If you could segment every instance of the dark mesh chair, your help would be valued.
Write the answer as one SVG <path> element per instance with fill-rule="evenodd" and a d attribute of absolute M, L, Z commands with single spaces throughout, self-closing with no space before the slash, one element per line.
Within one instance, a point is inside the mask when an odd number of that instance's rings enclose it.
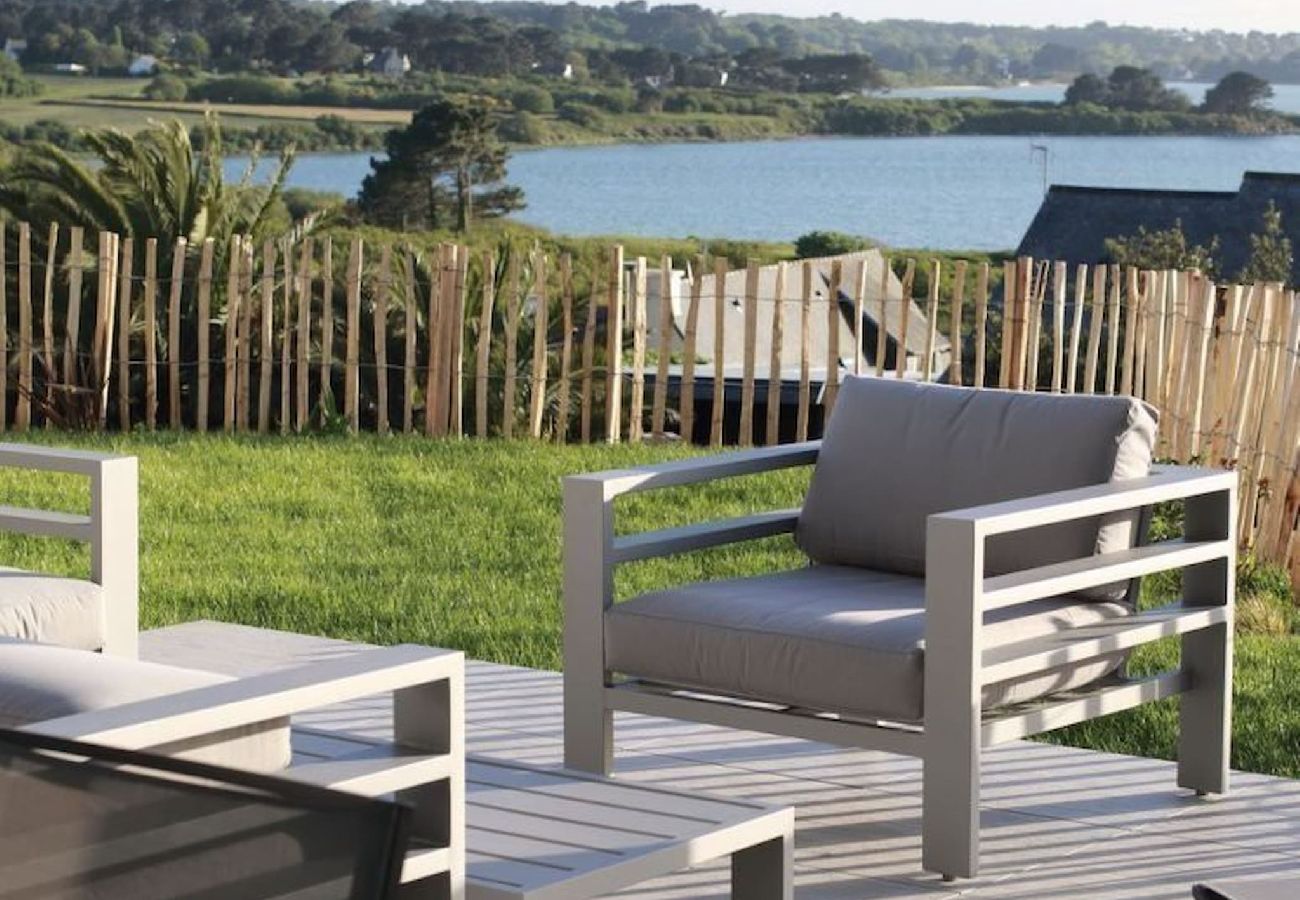
<path fill-rule="evenodd" d="M 360 797 L 296 782 L 148 754 L 124 751 L 0 729 L 0 897 L 4 900 L 70 898 L 105 900 L 194 900 L 286 898 L 297 900 L 368 900 L 395 896 L 407 843 L 409 810 L 400 804 Z"/>

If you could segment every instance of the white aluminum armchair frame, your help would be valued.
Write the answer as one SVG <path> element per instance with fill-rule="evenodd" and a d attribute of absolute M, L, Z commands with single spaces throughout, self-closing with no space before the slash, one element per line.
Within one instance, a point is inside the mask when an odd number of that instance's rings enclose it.
<path fill-rule="evenodd" d="M 138 541 L 138 463 L 135 457 L 85 451 L 16 444 L 0 444 L 0 467 L 86 476 L 90 482 L 90 509 L 88 515 L 0 506 L 0 530 L 83 542 L 90 544 L 91 567 L 90 580 L 101 586 L 103 593 L 106 619 L 103 652 L 133 658 L 138 652 L 138 596 L 139 592 Z"/>
<path fill-rule="evenodd" d="M 393 700 L 393 743 L 357 742 L 363 749 L 344 757 L 296 762 L 276 775 L 300 781 L 369 796 L 395 794 L 413 807 L 412 840 L 402 872 L 403 896 L 423 900 L 459 900 L 464 897 L 465 849 L 464 660 L 462 652 L 409 645 L 360 652 L 335 659 L 203 687 L 95 711 L 29 724 L 26 730 L 62 738 L 131 750 L 144 750 L 216 735 L 228 730 L 275 721 L 318 708 L 390 692 Z M 296 737 L 329 737 L 332 732 L 295 728 Z"/>
<path fill-rule="evenodd" d="M 1205 794 L 1227 791 L 1230 731 L 1237 476 L 1232 472 L 1186 467 L 1156 467 L 1149 476 L 934 515 L 927 524 L 925 605 L 924 722 L 920 725 L 853 719 L 810 710 L 716 698 L 616 677 L 605 668 L 603 615 L 614 602 L 614 569 L 619 564 L 793 532 L 798 509 L 624 536 L 615 534 L 615 500 L 622 495 L 814 464 L 821 442 L 807 442 L 623 470 L 573 476 L 564 480 L 565 708 L 565 760 L 571 768 L 610 774 L 614 710 L 688 720 L 913 756 L 923 759 L 923 867 L 948 879 L 978 874 L 980 749 L 1180 694 L 1179 785 Z M 1180 500 L 1186 503 L 1182 538 L 994 577 L 984 577 L 984 544 L 989 536 Z M 981 639 L 984 611 L 1180 569 L 1184 588 L 1181 601 L 1113 621 L 987 649 Z M 981 710 L 982 686 L 1118 652 L 1170 636 L 1181 636 L 1180 668 L 1141 679 L 1113 677 L 1087 690 L 1004 711 Z"/>

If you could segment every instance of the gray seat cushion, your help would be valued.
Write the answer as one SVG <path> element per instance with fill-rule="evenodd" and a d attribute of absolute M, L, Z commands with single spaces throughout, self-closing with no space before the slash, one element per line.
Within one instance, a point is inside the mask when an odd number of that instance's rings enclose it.
<path fill-rule="evenodd" d="M 227 676 L 11 639 L 0 639 L 0 727 L 15 728 L 37 722 L 93 711 L 233 680 Z M 278 719 L 251 726 L 227 730 L 211 737 L 175 743 L 149 749 L 162 753 L 245 770 L 274 771 L 288 766 L 291 756 L 288 720 Z"/>
<path fill-rule="evenodd" d="M 101 649 L 104 642 L 106 613 L 102 588 L 92 582 L 0 567 L 0 636 L 45 643 L 85 650 Z"/>
<path fill-rule="evenodd" d="M 796 540 L 813 561 L 918 576 L 924 575 L 926 520 L 931 514 L 1147 475 L 1157 432 L 1154 410 L 1129 397 L 1035 394 L 963 388 L 851 376 L 841 388 L 797 526 Z M 1131 547 L 1136 539 L 1139 511 L 1102 518 L 1084 519 L 990 539 L 986 546 L 986 573 L 995 575 Z M 1123 585 L 1089 595 L 1118 600 Z"/>
<path fill-rule="evenodd" d="M 646 595 L 616 605 L 605 615 L 606 667 L 616 672 L 665 684 L 858 716 L 911 722 L 923 719 L 924 617 L 924 580 L 912 577 L 841 566 L 815 566 L 774 575 L 703 583 Z M 1125 603 L 1057 599 L 1001 609 L 986 615 L 983 642 L 986 648 L 1128 615 L 1131 608 Z M 984 688 L 985 707 L 1014 703 L 1089 684 L 1116 669 L 1121 659 L 1111 656 Z"/>

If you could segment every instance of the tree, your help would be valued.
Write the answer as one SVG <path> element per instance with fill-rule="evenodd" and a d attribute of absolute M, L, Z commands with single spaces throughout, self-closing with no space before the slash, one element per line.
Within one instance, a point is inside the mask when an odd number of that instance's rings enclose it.
<path fill-rule="evenodd" d="M 1204 112 L 1237 115 L 1250 115 L 1262 112 L 1263 103 L 1273 96 L 1272 86 L 1266 81 L 1249 73 L 1241 71 L 1235 71 L 1226 75 L 1214 86 L 1207 90 L 1202 108 Z"/>
<path fill-rule="evenodd" d="M 1210 276 L 1217 270 L 1216 258 L 1219 252 L 1219 240 L 1216 235 L 1207 246 L 1190 244 L 1179 219 L 1168 229 L 1149 230 L 1142 225 L 1132 234 L 1105 239 L 1105 246 L 1112 260 L 1120 266 L 1133 266 L 1144 269 L 1160 270 L 1175 269 L 1198 269 Z"/>
<path fill-rule="evenodd" d="M 1245 284 L 1269 283 L 1274 282 L 1285 284 L 1291 283 L 1294 259 L 1292 243 L 1284 230 L 1281 213 L 1271 201 L 1263 216 L 1263 231 L 1250 235 L 1251 255 L 1238 280 Z"/>
<path fill-rule="evenodd" d="M 813 231 L 800 236 L 795 243 L 796 257 L 800 259 L 819 258 L 840 255 L 862 251 L 871 245 L 866 239 L 835 231 Z"/>
<path fill-rule="evenodd" d="M 1107 104 L 1113 108 L 1135 111 L 1153 111 L 1176 110 L 1185 108 L 1190 104 L 1184 94 L 1166 87 L 1160 78 L 1152 70 L 1133 66 L 1117 66 L 1107 79 Z"/>
<path fill-rule="evenodd" d="M 1106 81 L 1093 73 L 1086 73 L 1075 78 L 1066 91 L 1063 103 L 1072 106 L 1086 103 L 1106 106 L 1109 99 L 1109 91 Z"/>
<path fill-rule="evenodd" d="M 524 207 L 522 190 L 504 182 L 509 150 L 497 137 L 497 117 L 487 101 L 440 98 L 419 110 L 408 127 L 389 132 L 385 142 L 387 158 L 371 160 L 372 171 L 364 181 L 356 203 L 364 218 L 380 224 L 408 227 L 417 221 L 434 230 L 450 226 L 467 233 L 475 220 L 502 216 Z"/>
<path fill-rule="evenodd" d="M 293 161 L 292 148 L 283 153 L 267 187 L 254 187 L 252 180 L 257 161 L 251 162 L 241 183 L 228 185 L 224 176 L 224 161 L 218 120 L 210 114 L 203 123 L 203 150 L 197 150 L 185 125 L 177 119 L 129 135 L 118 128 L 83 132 L 82 138 L 94 162 L 85 162 L 47 143 L 22 144 L 9 165 L 0 171 L 0 207 L 18 220 L 29 222 L 42 234 L 53 221 L 63 226 L 80 225 L 88 231 L 108 231 L 139 238 L 159 237 L 160 271 L 169 271 L 173 237 L 186 237 L 192 247 L 211 237 L 222 253 L 233 235 L 242 234 L 258 239 L 270 235 L 271 215 Z"/>

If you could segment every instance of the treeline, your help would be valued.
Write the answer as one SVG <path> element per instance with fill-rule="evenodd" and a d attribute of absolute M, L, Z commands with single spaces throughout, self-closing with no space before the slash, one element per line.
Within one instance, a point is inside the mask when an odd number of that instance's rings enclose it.
<path fill-rule="evenodd" d="M 338 116 L 326 115 L 309 122 L 268 124 L 250 128 L 227 125 L 221 129 L 222 145 L 226 151 L 244 153 L 258 151 L 277 152 L 291 147 L 305 152 L 362 151 L 380 149 L 383 144 L 383 131 L 362 127 Z M 0 121 L 0 144 L 24 145 L 46 143 L 69 152 L 83 152 L 88 150 L 85 131 L 59 120 L 43 119 L 21 126 Z M 190 130 L 194 146 L 201 148 L 205 145 L 206 132 L 203 126 L 195 125 Z"/>
<path fill-rule="evenodd" d="M 392 46 L 408 56 L 416 69 L 496 77 L 542 72 L 605 81 L 668 77 L 686 86 L 706 86 L 724 74 L 757 88 L 823 90 L 869 85 L 885 69 L 898 82 L 949 80 L 989 82 L 1015 78 L 1063 78 L 1122 65 L 1144 66 L 1164 77 L 1215 79 L 1241 68 L 1269 80 L 1300 82 L 1300 35 L 1204 33 L 1093 24 L 1075 28 L 1037 28 L 884 20 L 865 22 L 839 16 L 803 18 L 763 15 L 723 15 L 700 6 L 627 2 L 606 6 L 528 2 L 451 2 L 428 0 L 419 6 L 357 0 L 340 4 L 311 0 L 0 0 L 0 37 L 28 40 L 27 62 L 39 65 L 76 62 L 98 72 L 124 69 L 133 54 L 151 53 L 177 66 L 233 72 L 254 71 L 313 73 L 355 71 L 368 53 Z M 841 58 L 829 76 L 822 61 L 808 66 L 796 61 L 819 57 Z"/>

